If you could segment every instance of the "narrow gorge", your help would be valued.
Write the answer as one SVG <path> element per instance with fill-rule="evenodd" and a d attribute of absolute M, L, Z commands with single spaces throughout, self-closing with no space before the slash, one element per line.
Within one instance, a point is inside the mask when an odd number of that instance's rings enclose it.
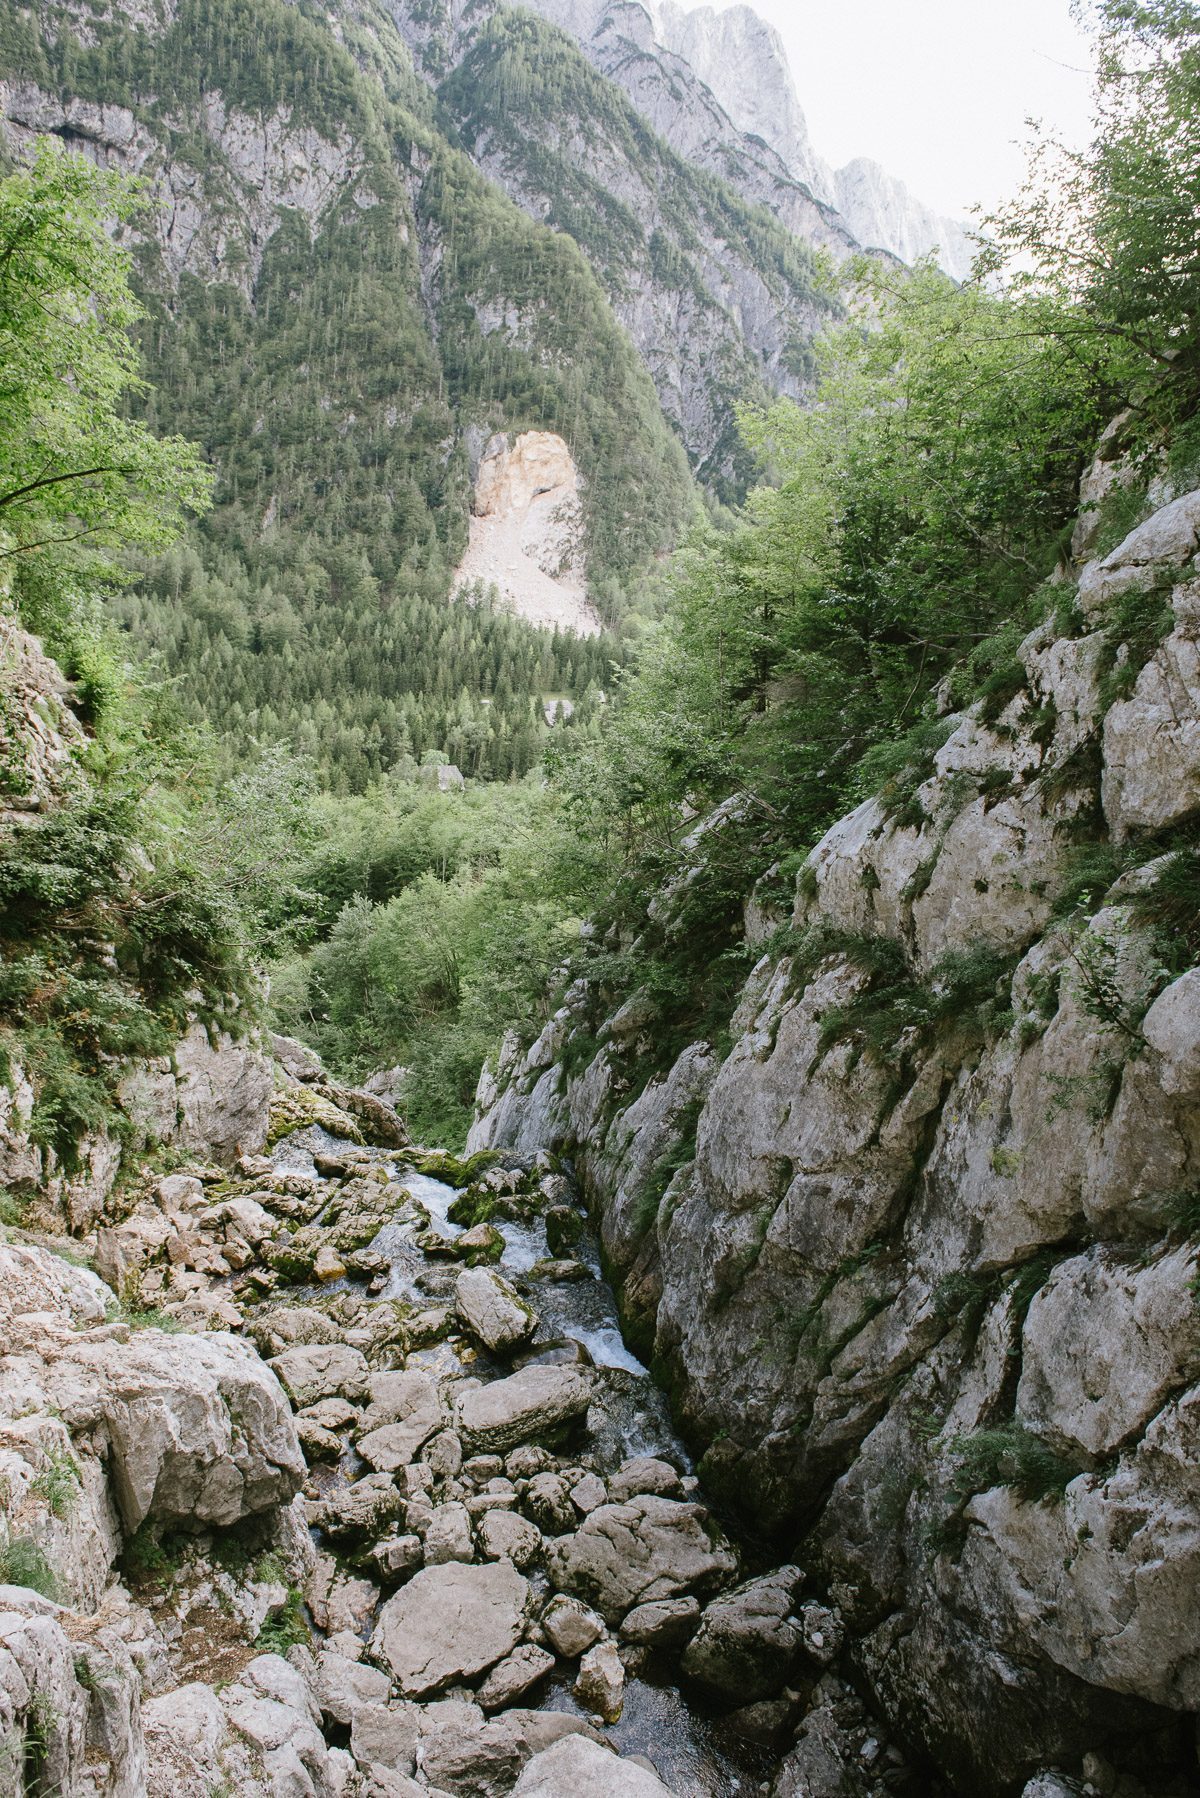
<path fill-rule="evenodd" d="M 977 246 L 865 157 L 833 170 L 812 145 L 781 32 L 748 8 L 498 0 L 0 0 L 0 1798 L 1197 1798 L 1200 1772 L 1200 8 L 1190 0 L 1097 0 L 1077 18 L 1095 106 L 1087 147 L 1033 148 L 1027 186 L 986 220 Z"/>

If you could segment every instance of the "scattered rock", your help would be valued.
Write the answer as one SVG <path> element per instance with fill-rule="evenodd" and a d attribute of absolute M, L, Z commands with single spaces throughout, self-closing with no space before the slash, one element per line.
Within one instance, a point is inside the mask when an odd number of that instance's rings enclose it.
<path fill-rule="evenodd" d="M 554 1666 L 554 1656 L 533 1644 L 523 1644 L 494 1667 L 478 1691 L 478 1701 L 484 1711 L 494 1711 L 514 1704 L 536 1686 Z"/>
<path fill-rule="evenodd" d="M 339 1396 L 345 1399 L 363 1398 L 366 1394 L 369 1372 L 365 1358 L 358 1350 L 339 1343 L 314 1343 L 286 1349 L 269 1362 L 297 1407 L 305 1407 L 322 1398 Z"/>
<path fill-rule="evenodd" d="M 701 1615 L 699 1602 L 693 1596 L 677 1599 L 657 1600 L 638 1605 L 625 1616 L 620 1629 L 621 1640 L 658 1651 L 678 1649 L 688 1642 L 698 1627 Z"/>
<path fill-rule="evenodd" d="M 581 1736 L 568 1736 L 531 1759 L 513 1789 L 513 1798 L 586 1798 L 672 1798 L 669 1788 L 654 1774 L 628 1759 L 619 1757 L 608 1748 Z"/>
<path fill-rule="evenodd" d="M 520 1569 L 525 1569 L 537 1562 L 543 1553 L 544 1539 L 536 1526 L 526 1519 L 506 1510 L 490 1510 L 480 1519 L 477 1532 L 480 1551 L 486 1560 L 509 1560 Z"/>
<path fill-rule="evenodd" d="M 558 1594 L 550 1602 L 540 1620 L 542 1630 L 557 1653 L 568 1659 L 580 1657 L 604 1635 L 604 1620 L 579 1600 Z"/>
<path fill-rule="evenodd" d="M 801 1627 L 792 1610 L 803 1577 L 799 1569 L 790 1565 L 714 1598 L 705 1609 L 699 1627 L 685 1651 L 681 1663 L 683 1673 L 712 1697 L 727 1703 L 747 1704 L 775 1696 L 790 1678 L 803 1639 Z"/>

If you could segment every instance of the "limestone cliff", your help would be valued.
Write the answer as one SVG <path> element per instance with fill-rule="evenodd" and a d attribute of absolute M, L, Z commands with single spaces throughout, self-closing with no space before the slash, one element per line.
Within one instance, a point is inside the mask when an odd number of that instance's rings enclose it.
<path fill-rule="evenodd" d="M 1069 1776 L 1115 1763 L 1160 1792 L 1193 1790 L 1200 1634 L 1193 1597 L 1200 1568 L 1200 1328 L 1196 1188 L 1200 1157 L 1200 1025 L 1195 828 L 1200 811 L 1200 492 L 1156 491 L 1143 522 L 1101 555 L 1095 503 L 1115 478 L 1110 448 L 1084 481 L 1084 507 L 1050 618 L 1024 641 L 1006 694 L 959 710 L 944 692 L 944 742 L 928 762 L 836 824 L 806 859 L 792 891 L 771 877 L 746 902 L 745 939 L 761 951 L 733 1017 L 728 1047 L 697 1041 L 646 1083 L 659 1022 L 646 993 L 618 994 L 619 1010 L 583 979 L 531 1048 L 508 1041 L 498 1069 L 484 1071 L 472 1145 L 558 1142 L 577 1156 L 633 1331 L 654 1360 L 728 1505 L 770 1525 L 822 1579 L 852 1628 L 854 1663 L 892 1721 L 961 1791 L 1011 1795 L 1049 1766 Z M 735 797 L 689 839 L 694 869 L 746 806 Z M 655 901 L 662 927 L 681 911 L 686 880 Z"/>

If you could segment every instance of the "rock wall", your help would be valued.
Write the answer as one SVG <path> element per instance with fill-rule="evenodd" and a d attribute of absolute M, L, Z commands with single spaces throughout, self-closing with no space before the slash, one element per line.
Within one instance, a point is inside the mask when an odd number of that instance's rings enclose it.
<path fill-rule="evenodd" d="M 746 904 L 746 935 L 762 949 L 734 1016 L 728 1054 L 697 1043 L 632 1098 L 657 1022 L 645 993 L 608 1016 L 584 980 L 529 1050 L 509 1039 L 496 1070 L 484 1070 L 471 1146 L 557 1142 L 577 1155 L 635 1336 L 653 1356 L 712 1485 L 816 1568 L 849 1623 L 858 1673 L 892 1721 L 961 1791 L 1008 1795 L 1051 1764 L 1077 1779 L 1090 1764 L 1138 1770 L 1152 1792 L 1195 1790 L 1200 1622 L 1193 1600 L 1200 1563 L 1200 1326 L 1196 1191 L 1200 1159 L 1200 970 L 1194 967 L 1195 825 L 1200 811 L 1199 492 L 1169 496 L 1108 555 L 1096 555 L 1096 501 L 1113 479 L 1111 462 L 1088 475 L 1073 564 L 1063 569 L 1054 618 L 1026 638 L 1008 704 L 946 712 L 944 742 L 927 766 L 836 824 L 804 863 L 790 904 L 771 879 Z M 737 817 L 734 801 L 706 829 Z"/>

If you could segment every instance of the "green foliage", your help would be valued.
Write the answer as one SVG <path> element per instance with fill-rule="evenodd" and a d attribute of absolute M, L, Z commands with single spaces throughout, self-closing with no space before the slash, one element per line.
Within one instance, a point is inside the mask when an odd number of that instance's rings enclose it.
<path fill-rule="evenodd" d="M 550 980 L 577 936 L 580 918 L 595 887 L 596 856 L 557 827 L 558 801 L 540 782 L 531 780 L 517 787 L 481 786 L 463 793 L 437 794 L 393 784 L 341 813 L 319 807 L 328 827 L 300 878 L 316 899 L 309 916 L 314 945 L 274 970 L 272 1003 L 277 1024 L 311 1041 L 333 1067 L 352 1074 L 395 1061 L 409 1069 L 404 1095 L 411 1128 L 420 1140 L 457 1144 L 466 1135 L 480 1066 L 508 1025 L 536 1033 L 548 1014 Z"/>
<path fill-rule="evenodd" d="M 67 1450 L 52 1450 L 47 1453 L 44 1466 L 31 1482 L 31 1491 L 46 1502 L 56 1517 L 65 1518 L 69 1516 L 78 1502 L 81 1479 L 80 1469 L 73 1456 Z"/>
<path fill-rule="evenodd" d="M 135 683 L 95 611 L 95 595 L 113 579 L 115 551 L 164 541 L 179 524 L 181 505 L 201 505 L 207 489 L 193 450 L 175 439 L 162 443 L 123 415 L 130 393 L 139 386 L 129 330 L 141 314 L 129 287 L 129 260 L 108 235 L 110 216 L 127 220 L 139 191 L 81 160 L 45 149 L 30 168 L 0 182 L 0 328 L 7 407 L 0 429 L 0 550 L 16 560 L 14 593 L 23 623 L 44 630 L 78 683 L 80 711 L 93 739 L 64 774 L 56 804 L 30 813 L 0 841 L 0 1057 L 23 1068 L 36 1092 L 30 1134 L 73 1171 L 83 1137 L 125 1127 L 116 1096 L 124 1060 L 164 1053 L 195 1012 L 214 1023 L 246 1016 L 255 993 L 247 958 L 247 915 L 230 897 L 231 857 L 204 853 L 194 826 L 209 796 L 169 711 L 153 690 Z"/>
<path fill-rule="evenodd" d="M 143 198 L 141 189 L 56 146 L 44 145 L 28 168 L 0 180 L 0 561 L 15 559 L 19 577 L 26 562 L 39 559 L 55 568 L 108 566 L 95 552 L 167 542 L 176 532 L 183 507 L 200 508 L 206 501 L 209 483 L 194 447 L 177 438 L 163 441 L 123 413 L 129 395 L 140 386 L 130 330 L 141 315 L 129 284 L 129 254 L 115 243 L 109 225 L 128 220 Z"/>
<path fill-rule="evenodd" d="M 1022 1498 L 1033 1502 L 1058 1497 L 1081 1469 L 1062 1458 L 1019 1423 L 955 1438 L 951 1447 L 958 1460 L 951 1488 L 963 1502 L 974 1494 L 998 1485 L 1012 1486 Z"/>
<path fill-rule="evenodd" d="M 298 1588 L 289 1587 L 284 1603 L 269 1615 L 256 1637 L 254 1646 L 260 1653 L 273 1653 L 285 1656 L 292 1647 L 311 1645 L 312 1635 L 305 1614 L 303 1596 Z"/>
<path fill-rule="evenodd" d="M 42 1546 L 31 1536 L 15 1536 L 0 1545 L 0 1583 L 27 1587 L 52 1600 L 58 1598 L 58 1583 Z"/>
<path fill-rule="evenodd" d="M 1128 436 L 1145 448 L 1157 447 L 1164 433 L 1194 434 L 1194 416 L 1200 393 L 1200 162 L 1195 153 L 1196 118 L 1200 112 L 1200 9 L 1190 0 L 1093 0 L 1089 9 L 1098 29 L 1098 77 L 1092 142 L 1083 150 L 1068 149 L 1047 137 L 1035 140 L 1029 183 L 1023 195 L 988 223 L 997 239 L 989 268 L 1010 264 L 1013 291 L 1058 313 L 1055 333 L 1080 365 L 1095 368 L 1129 406 Z"/>

